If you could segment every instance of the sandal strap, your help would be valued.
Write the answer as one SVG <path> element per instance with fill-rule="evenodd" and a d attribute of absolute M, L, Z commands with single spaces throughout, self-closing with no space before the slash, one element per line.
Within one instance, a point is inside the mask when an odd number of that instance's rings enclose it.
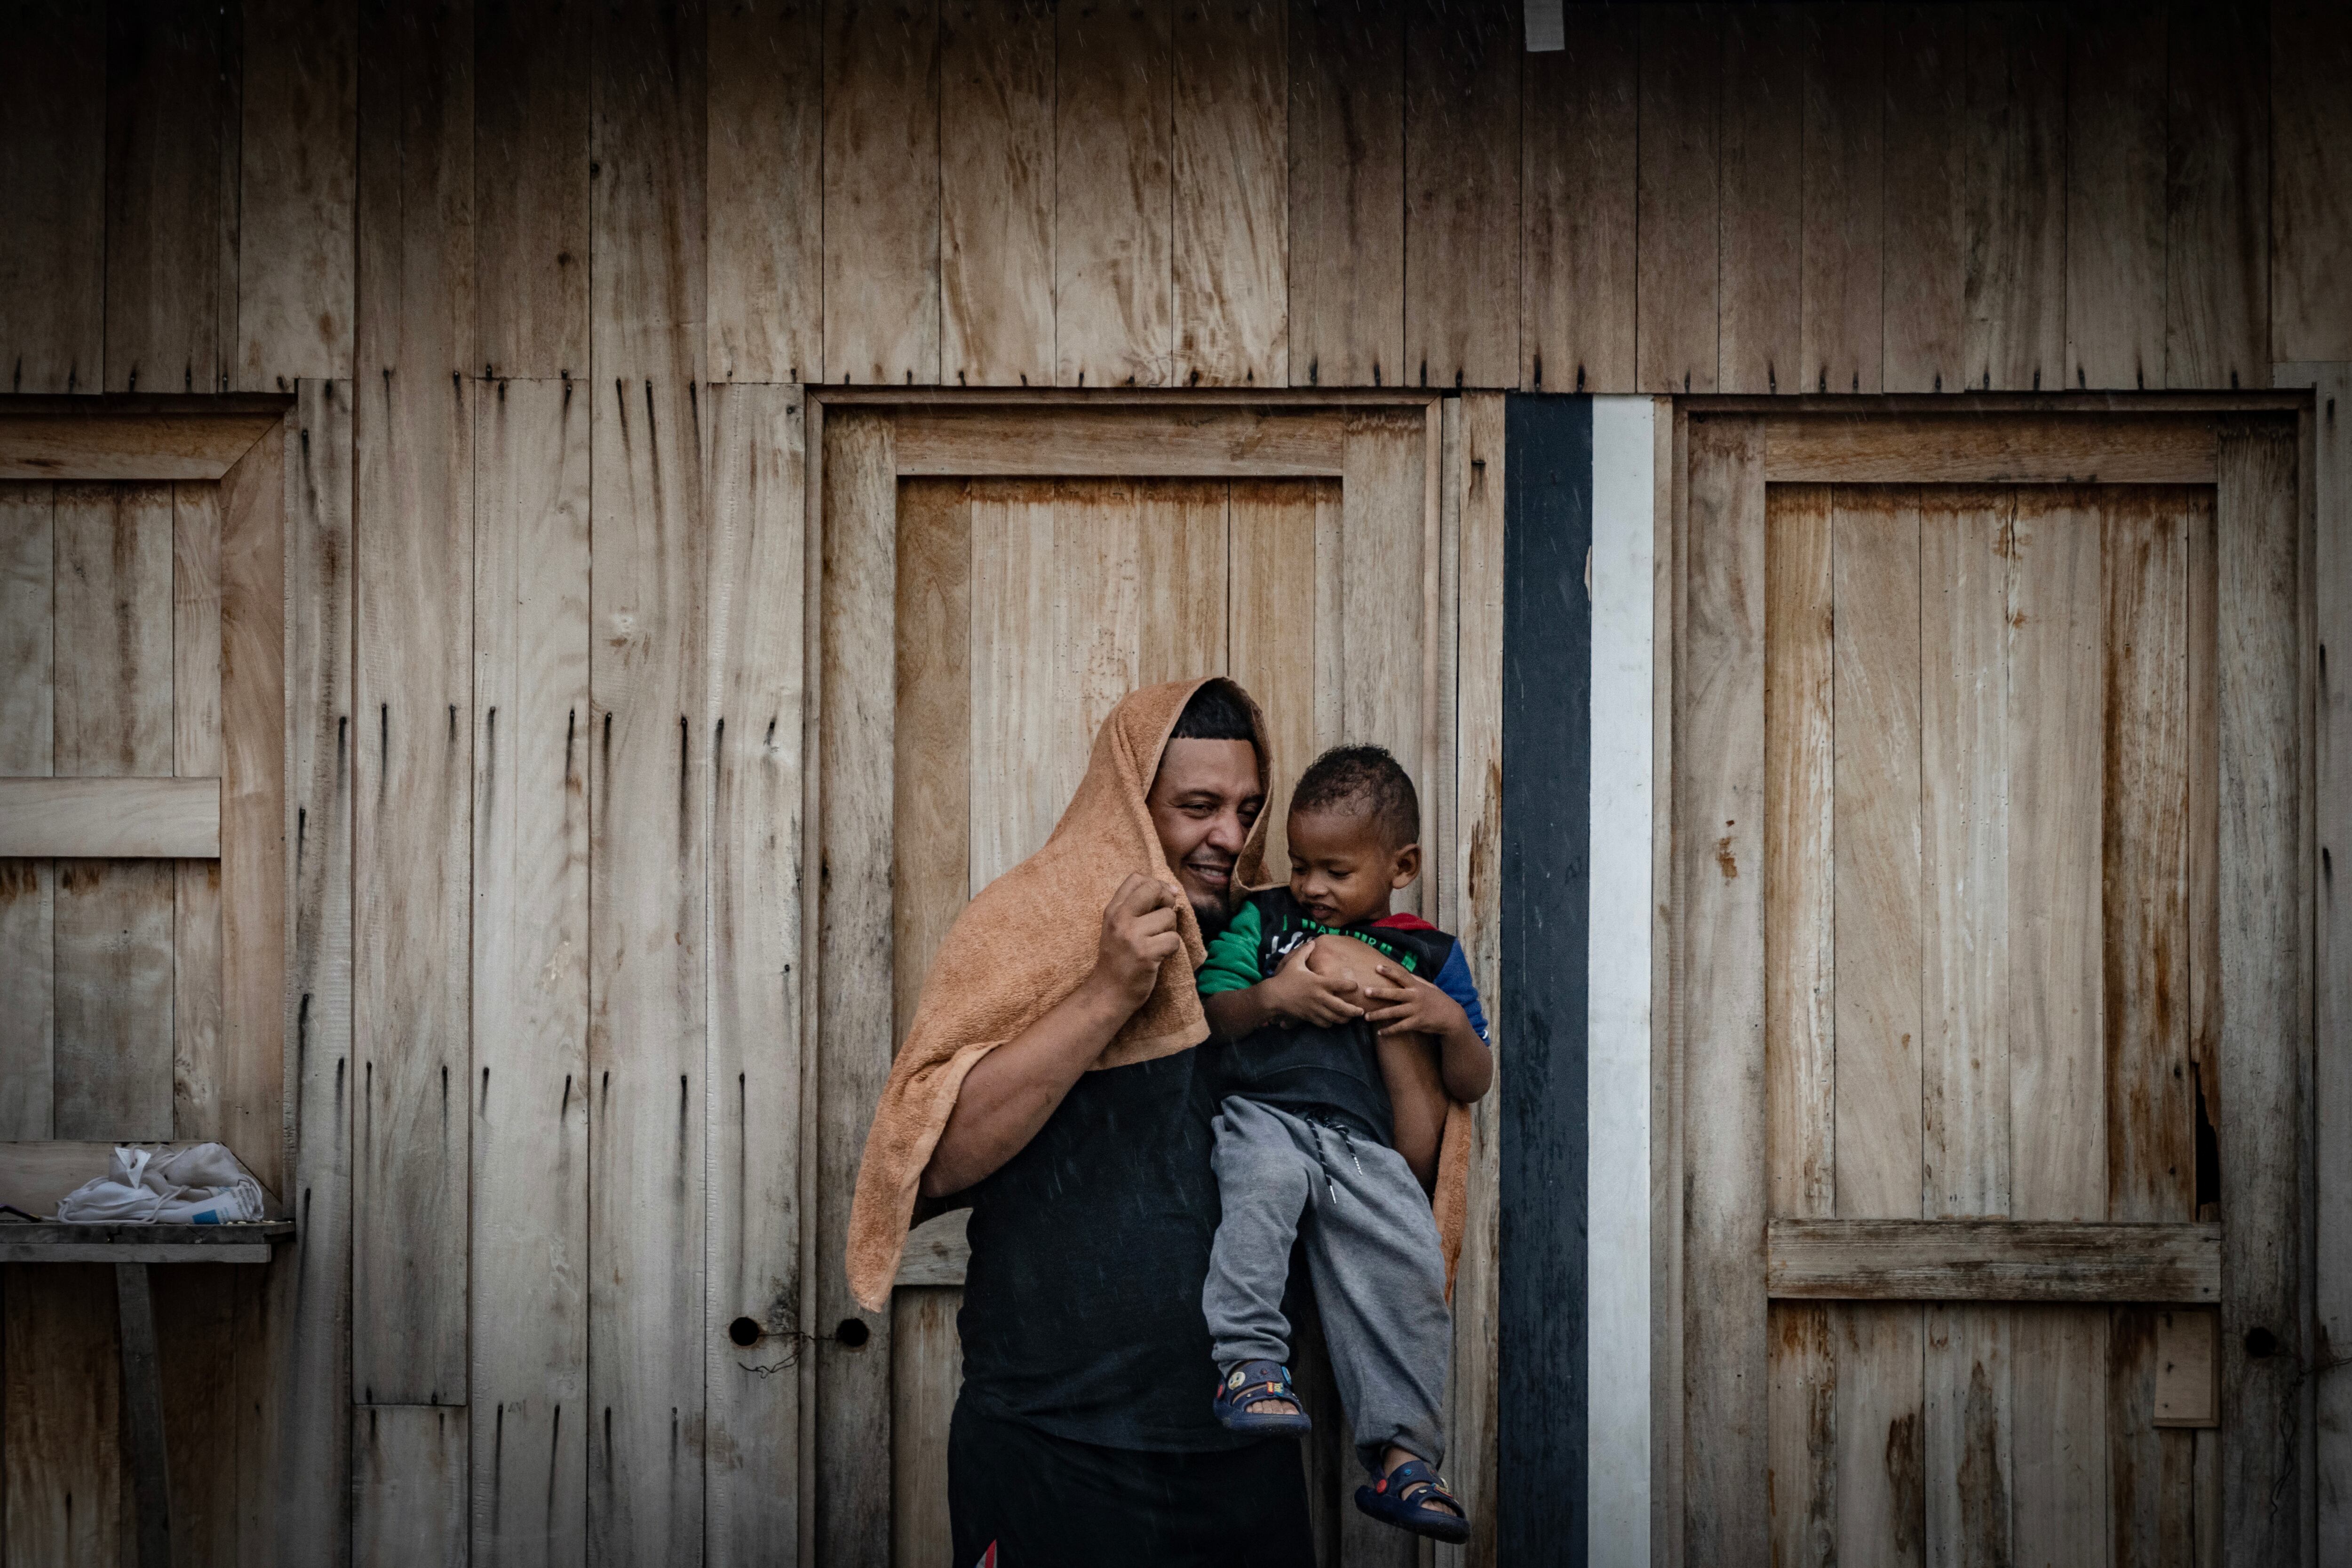
<path fill-rule="evenodd" d="M 1303 1402 L 1296 1391 L 1286 1369 L 1270 1362 L 1251 1364 L 1273 1367 L 1276 1375 L 1270 1376 L 1262 1373 L 1237 1385 L 1233 1384 L 1230 1376 L 1220 1384 L 1220 1396 L 1228 1405 L 1242 1406 L 1266 1398 L 1279 1399 L 1289 1403 L 1295 1411 L 1303 1412 Z"/>
<path fill-rule="evenodd" d="M 1393 1489 L 1401 1502 L 1412 1507 L 1425 1507 L 1432 1501 L 1439 1502 L 1456 1515 L 1466 1519 L 1466 1511 L 1433 1468 L 1425 1461 L 1416 1458 L 1401 1463 L 1381 1479 L 1378 1489 Z"/>

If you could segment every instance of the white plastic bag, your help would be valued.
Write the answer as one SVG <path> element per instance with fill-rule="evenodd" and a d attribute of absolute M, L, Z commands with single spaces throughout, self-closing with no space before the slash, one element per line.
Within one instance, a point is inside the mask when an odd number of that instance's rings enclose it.
<path fill-rule="evenodd" d="M 74 1223 L 174 1223 L 215 1224 L 261 1220 L 264 1215 L 262 1190 L 225 1145 L 211 1142 L 172 1152 L 121 1145 L 114 1149 L 108 1175 L 85 1184 L 59 1200 L 56 1219 Z"/>

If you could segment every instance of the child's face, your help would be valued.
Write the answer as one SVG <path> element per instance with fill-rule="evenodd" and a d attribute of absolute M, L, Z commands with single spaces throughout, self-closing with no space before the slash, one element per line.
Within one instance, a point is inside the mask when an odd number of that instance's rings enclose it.
<path fill-rule="evenodd" d="M 1287 818 L 1288 852 L 1291 864 L 1290 891 L 1311 918 L 1327 926 L 1339 927 L 1388 912 L 1391 893 L 1410 884 L 1418 875 L 1420 852 L 1417 844 L 1391 847 L 1375 816 L 1368 811 L 1293 812 Z"/>

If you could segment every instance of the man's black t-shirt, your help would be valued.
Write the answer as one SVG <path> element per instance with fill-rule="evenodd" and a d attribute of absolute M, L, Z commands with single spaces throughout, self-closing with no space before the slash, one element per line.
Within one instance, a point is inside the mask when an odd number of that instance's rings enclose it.
<path fill-rule="evenodd" d="M 1199 1050 L 1184 1050 L 1149 1062 L 1083 1074 L 1028 1146 L 971 1190 L 971 1258 L 959 1324 L 964 1360 L 964 1395 L 992 1415 L 1016 1419 L 1052 1435 L 1113 1448 L 1186 1452 L 1238 1449 L 1255 1439 L 1222 1428 L 1211 1411 L 1215 1369 L 1201 1297 L 1221 1206 L 1210 1163 L 1213 1102 Z"/>

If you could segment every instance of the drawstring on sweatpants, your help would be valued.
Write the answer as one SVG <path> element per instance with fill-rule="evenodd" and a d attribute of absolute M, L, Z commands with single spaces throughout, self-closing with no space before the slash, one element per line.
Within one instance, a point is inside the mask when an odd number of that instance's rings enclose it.
<path fill-rule="evenodd" d="M 1343 1125 L 1335 1125 L 1313 1119 L 1301 1119 L 1315 1129 L 1316 1147 L 1318 1162 L 1326 1177 L 1327 1189 L 1335 1203 L 1338 1195 L 1333 1165 L 1325 1140 L 1327 1132 L 1336 1132 L 1341 1141 L 1347 1156 L 1360 1176 L 1364 1174 L 1360 1156 L 1354 1147 L 1350 1131 Z"/>

